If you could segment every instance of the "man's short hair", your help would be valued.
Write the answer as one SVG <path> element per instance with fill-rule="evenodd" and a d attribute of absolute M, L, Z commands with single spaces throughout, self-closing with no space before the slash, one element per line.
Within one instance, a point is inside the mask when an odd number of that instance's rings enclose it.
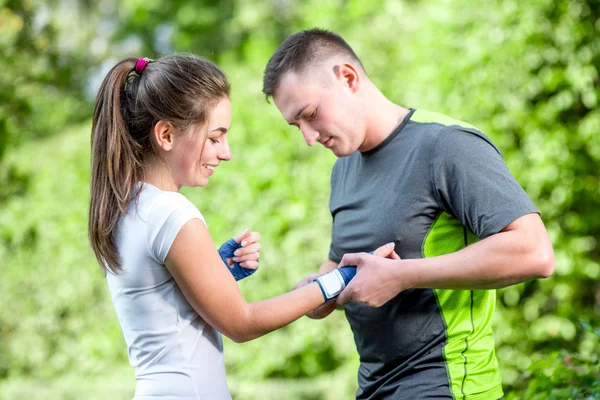
<path fill-rule="evenodd" d="M 314 28 L 315 29 L 301 31 L 287 38 L 277 49 L 269 61 L 264 72 L 263 85 L 263 91 L 268 98 L 273 96 L 280 82 L 283 75 L 290 71 L 298 73 L 303 71 L 308 66 L 312 66 L 334 56 L 341 55 L 347 56 L 357 62 L 365 73 L 366 72 L 363 65 L 350 46 L 346 43 L 342 37 L 330 31 Z"/>

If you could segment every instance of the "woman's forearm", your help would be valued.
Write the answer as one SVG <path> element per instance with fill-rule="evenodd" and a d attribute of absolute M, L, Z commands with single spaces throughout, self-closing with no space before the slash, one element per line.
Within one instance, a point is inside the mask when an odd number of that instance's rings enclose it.
<path fill-rule="evenodd" d="M 287 293 L 265 300 L 248 304 L 243 316 L 244 323 L 238 324 L 239 328 L 234 332 L 229 332 L 229 337 L 236 342 L 243 342 L 251 340 L 264 335 L 282 327 L 298 319 L 315 308 L 324 303 L 324 297 L 318 284 L 314 282 L 305 286 Z"/>

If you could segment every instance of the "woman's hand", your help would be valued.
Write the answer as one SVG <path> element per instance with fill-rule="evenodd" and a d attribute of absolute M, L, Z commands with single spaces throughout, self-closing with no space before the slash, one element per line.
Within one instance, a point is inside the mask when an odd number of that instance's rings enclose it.
<path fill-rule="evenodd" d="M 258 242 L 260 239 L 260 234 L 257 232 L 250 232 L 247 228 L 245 231 L 224 243 L 219 249 L 219 254 L 224 262 L 228 267 L 236 280 L 241 280 L 254 273 L 259 268 L 259 251 L 261 246 Z"/>

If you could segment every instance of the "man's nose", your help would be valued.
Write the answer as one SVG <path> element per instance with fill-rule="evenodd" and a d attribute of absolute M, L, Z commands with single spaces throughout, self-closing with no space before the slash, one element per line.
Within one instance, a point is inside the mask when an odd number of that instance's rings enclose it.
<path fill-rule="evenodd" d="M 300 126 L 301 131 L 305 141 L 308 146 L 311 146 L 318 140 L 319 136 L 319 132 L 311 128 L 308 124 L 305 124 Z"/>

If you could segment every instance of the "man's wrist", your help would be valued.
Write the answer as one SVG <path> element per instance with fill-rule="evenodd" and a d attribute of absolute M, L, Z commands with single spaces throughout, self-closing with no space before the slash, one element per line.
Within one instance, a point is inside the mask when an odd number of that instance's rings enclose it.
<path fill-rule="evenodd" d="M 393 267 L 392 277 L 393 281 L 397 283 L 397 287 L 399 293 L 406 290 L 420 287 L 419 284 L 419 278 L 420 276 L 417 269 L 414 264 L 414 260 L 410 259 L 396 261 L 397 265 Z"/>
<path fill-rule="evenodd" d="M 338 263 L 336 263 L 330 260 L 327 261 L 321 265 L 318 271 L 318 275 L 323 275 L 327 273 L 332 271 L 338 267 Z"/>

